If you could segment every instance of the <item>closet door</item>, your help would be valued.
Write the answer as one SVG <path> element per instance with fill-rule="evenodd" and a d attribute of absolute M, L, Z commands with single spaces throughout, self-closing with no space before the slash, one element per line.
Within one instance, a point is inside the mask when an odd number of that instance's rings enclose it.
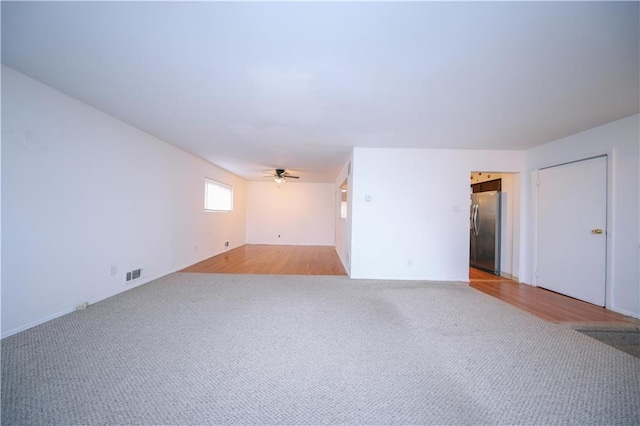
<path fill-rule="evenodd" d="M 560 293 L 601 306 L 605 306 L 606 263 L 607 185 L 607 157 L 604 156 L 543 169 L 538 172 L 538 219 L 536 285 Z"/>

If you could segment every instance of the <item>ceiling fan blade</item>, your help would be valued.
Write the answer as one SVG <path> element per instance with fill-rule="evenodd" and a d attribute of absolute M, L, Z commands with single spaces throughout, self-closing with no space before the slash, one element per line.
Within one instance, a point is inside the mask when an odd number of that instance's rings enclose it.
<path fill-rule="evenodd" d="M 285 174 L 284 177 L 294 179 L 300 179 L 298 178 L 300 177 L 296 176 Z"/>

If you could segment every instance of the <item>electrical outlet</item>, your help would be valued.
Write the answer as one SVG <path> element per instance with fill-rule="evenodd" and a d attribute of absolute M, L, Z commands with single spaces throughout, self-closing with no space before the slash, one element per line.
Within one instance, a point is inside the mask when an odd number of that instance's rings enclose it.
<path fill-rule="evenodd" d="M 224 247 L 229 247 L 230 244 L 229 241 L 225 241 L 224 243 Z"/>

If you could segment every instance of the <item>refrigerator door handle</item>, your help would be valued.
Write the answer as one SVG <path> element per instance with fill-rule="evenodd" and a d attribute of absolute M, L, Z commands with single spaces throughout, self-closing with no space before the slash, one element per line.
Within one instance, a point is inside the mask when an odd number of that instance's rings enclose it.
<path fill-rule="evenodd" d="M 472 232 L 475 237 L 476 234 L 476 222 L 475 218 L 476 212 L 476 206 L 477 205 L 473 204 L 472 209 L 472 215 L 471 219 L 472 227 Z"/>
<path fill-rule="evenodd" d="M 479 207 L 476 203 L 474 206 L 473 221 L 473 225 L 474 233 L 477 237 L 479 235 L 478 222 L 478 211 Z"/>

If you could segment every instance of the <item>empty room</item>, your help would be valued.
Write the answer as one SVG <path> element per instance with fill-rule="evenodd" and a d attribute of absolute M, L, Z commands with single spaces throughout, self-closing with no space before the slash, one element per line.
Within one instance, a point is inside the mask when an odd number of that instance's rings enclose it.
<path fill-rule="evenodd" d="M 1 421 L 10 425 L 360 424 L 640 424 L 640 2 L 9 2 L 1 2 Z"/>

